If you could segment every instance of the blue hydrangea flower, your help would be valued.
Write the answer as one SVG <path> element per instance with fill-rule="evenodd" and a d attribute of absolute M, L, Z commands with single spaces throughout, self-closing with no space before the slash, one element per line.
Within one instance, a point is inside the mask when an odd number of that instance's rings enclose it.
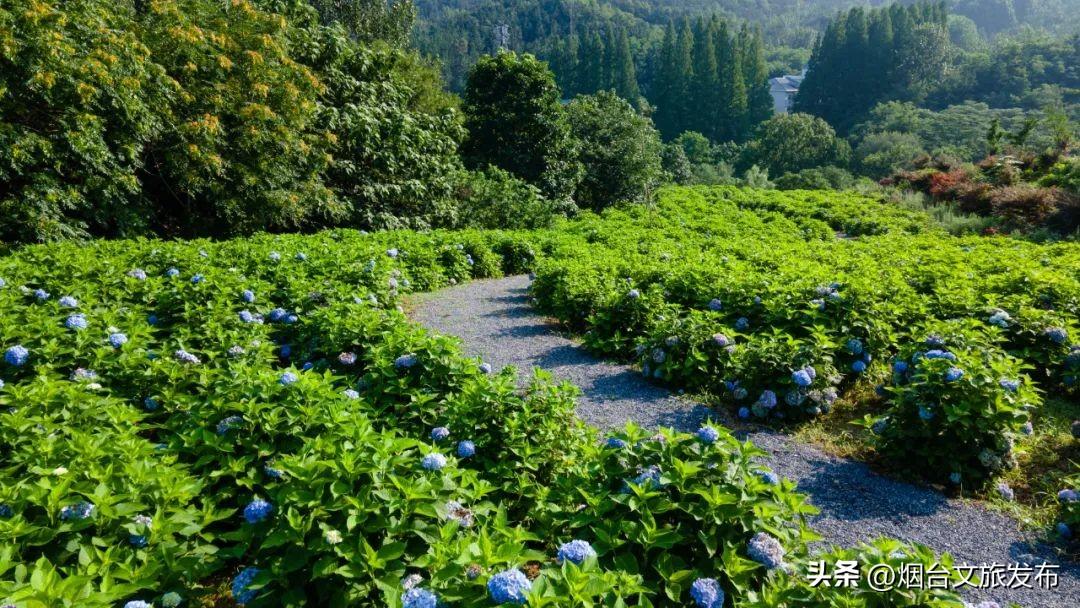
<path fill-rule="evenodd" d="M 8 348 L 5 352 L 4 359 L 7 364 L 15 367 L 19 367 L 23 365 L 28 361 L 29 351 L 21 345 L 15 345 Z"/>
<path fill-rule="evenodd" d="M 88 381 L 96 379 L 97 375 L 95 371 L 79 367 L 75 369 L 70 375 L 69 377 L 71 381 Z"/>
<path fill-rule="evenodd" d="M 268 502 L 260 498 L 256 498 L 244 507 L 243 514 L 244 518 L 249 524 L 253 524 L 261 522 L 268 518 L 273 510 L 273 506 Z"/>
<path fill-rule="evenodd" d="M 74 308 L 78 307 L 78 302 L 75 297 L 69 296 L 63 296 L 58 300 L 58 304 L 62 307 L 67 308 Z"/>
<path fill-rule="evenodd" d="M 713 343 L 720 347 L 726 347 L 731 343 L 729 338 L 725 334 L 721 333 L 717 333 L 712 336 Z"/>
<path fill-rule="evenodd" d="M 946 382 L 954 382 L 958 380 L 964 376 L 964 371 L 957 367 L 950 367 L 945 374 L 945 378 Z"/>
<path fill-rule="evenodd" d="M 807 395 L 797 390 L 791 390 L 786 393 L 784 397 L 785 403 L 790 406 L 795 407 L 802 405 L 807 398 Z"/>
<path fill-rule="evenodd" d="M 716 428 L 709 426 L 702 426 L 696 433 L 697 438 L 705 444 L 712 444 L 718 440 L 720 435 Z"/>
<path fill-rule="evenodd" d="M 711 578 L 699 578 L 693 582 L 690 592 L 691 597 L 699 608 L 723 608 L 725 598 L 725 594 L 718 581 Z"/>
<path fill-rule="evenodd" d="M 607 447 L 615 449 L 622 449 L 627 447 L 627 443 L 620 438 L 616 437 L 609 437 L 606 441 Z"/>
<path fill-rule="evenodd" d="M 708 304 L 708 308 L 713 311 L 718 311 L 722 310 L 722 303 L 720 299 L 714 297 Z"/>
<path fill-rule="evenodd" d="M 281 308 L 274 308 L 267 314 L 267 318 L 272 322 L 278 322 L 284 319 L 288 315 L 287 311 Z"/>
<path fill-rule="evenodd" d="M 488 581 L 487 587 L 492 600 L 497 604 L 509 603 L 523 605 L 531 588 L 531 583 L 521 570 L 511 569 L 493 575 Z"/>
<path fill-rule="evenodd" d="M 360 395 L 359 392 L 353 389 L 346 389 L 343 393 L 346 397 L 352 400 L 359 399 Z"/>
<path fill-rule="evenodd" d="M 200 359 L 195 355 L 183 349 L 179 349 L 174 352 L 174 358 L 181 363 L 192 365 L 196 365 L 201 363 Z"/>
<path fill-rule="evenodd" d="M 648 488 L 660 487 L 662 485 L 660 480 L 662 473 L 661 468 L 655 464 L 644 469 L 629 482 L 635 485 L 639 485 Z"/>
<path fill-rule="evenodd" d="M 945 359 L 951 361 L 956 361 L 956 355 L 948 351 L 942 350 L 930 350 L 922 355 L 927 359 Z"/>
<path fill-rule="evenodd" d="M 989 323 L 1003 329 L 1008 328 L 1011 317 L 1008 313 L 1002 310 L 998 310 L 991 315 L 988 319 Z"/>
<path fill-rule="evenodd" d="M 440 441 L 444 440 L 448 438 L 450 434 L 450 430 L 446 427 L 441 426 L 433 428 L 430 434 L 431 439 L 436 441 Z"/>
<path fill-rule="evenodd" d="M 905 373 L 908 369 L 908 365 L 904 360 L 898 360 L 893 363 L 893 369 L 895 373 L 901 374 Z"/>
<path fill-rule="evenodd" d="M 468 458 L 475 455 L 476 449 L 474 442 L 469 440 L 463 440 L 458 443 L 456 450 L 456 455 L 460 458 Z"/>
<path fill-rule="evenodd" d="M 146 397 L 143 401 L 144 408 L 149 411 L 154 411 L 159 408 L 159 404 L 154 398 L 150 397 Z"/>
<path fill-rule="evenodd" d="M 0 519 L 7 519 L 13 516 L 13 510 L 11 506 L 6 504 L 0 504 Z"/>
<path fill-rule="evenodd" d="M 306 254 L 302 252 L 297 252 L 294 257 L 298 261 L 305 261 L 308 259 L 307 258 Z"/>
<path fill-rule="evenodd" d="M 152 326 L 157 325 L 158 321 L 158 317 L 154 314 L 149 314 L 147 317 L 147 323 Z"/>
<path fill-rule="evenodd" d="M 84 520 L 90 517 L 95 510 L 95 506 L 89 502 L 84 501 L 63 507 L 60 512 L 60 519 L 64 521 L 75 520 Z"/>
<path fill-rule="evenodd" d="M 482 362 L 479 366 L 479 371 L 484 374 L 491 374 L 493 370 L 492 364 L 486 362 Z"/>
<path fill-rule="evenodd" d="M 768 409 L 774 408 L 777 404 L 777 398 L 775 393 L 770 390 L 764 390 L 759 397 L 756 404 Z"/>
<path fill-rule="evenodd" d="M 858 360 L 853 362 L 851 366 L 852 371 L 856 373 L 861 373 L 865 371 L 867 367 L 866 363 L 862 360 Z"/>
<path fill-rule="evenodd" d="M 234 345 L 228 349 L 227 353 L 230 357 L 235 358 L 241 356 L 246 352 L 244 348 L 238 345 Z"/>
<path fill-rule="evenodd" d="M 557 555 L 557 560 L 560 564 L 567 560 L 580 566 L 587 558 L 596 556 L 596 552 L 587 541 L 576 539 L 563 544 L 558 548 Z"/>
<path fill-rule="evenodd" d="M 165 273 L 167 277 L 172 278 L 177 277 L 180 273 L 178 269 L 174 267 L 171 267 L 165 271 L 167 272 Z"/>
<path fill-rule="evenodd" d="M 1019 389 L 1020 381 L 1018 380 L 1001 379 L 999 383 L 1001 387 L 1010 392 L 1015 392 Z"/>
<path fill-rule="evenodd" d="M 147 274 L 144 270 L 139 268 L 131 269 L 126 275 L 139 281 L 143 281 L 147 279 Z"/>
<path fill-rule="evenodd" d="M 247 303 L 254 303 L 256 298 L 255 293 L 250 290 L 244 290 L 241 295 L 242 300 Z"/>
<path fill-rule="evenodd" d="M 297 382 L 299 379 L 297 375 L 291 372 L 284 372 L 279 379 L 279 383 L 283 386 L 289 386 Z"/>
<path fill-rule="evenodd" d="M 284 324 L 289 325 L 297 323 L 299 319 L 298 315 L 290 313 L 283 319 Z"/>
<path fill-rule="evenodd" d="M 275 480 L 280 479 L 284 476 L 284 472 L 280 469 L 274 467 L 269 464 L 265 464 L 263 468 L 264 474 L 268 477 Z"/>
<path fill-rule="evenodd" d="M 1032 435 L 1034 431 L 1032 421 L 1026 421 L 1021 428 L 1021 432 L 1026 436 Z"/>
<path fill-rule="evenodd" d="M 163 595 L 161 600 L 163 608 L 175 608 L 179 607 L 183 600 L 179 593 L 173 592 L 168 592 Z"/>
<path fill-rule="evenodd" d="M 748 318 L 744 317 L 741 317 L 736 320 L 736 322 L 734 326 L 736 330 L 740 331 L 744 331 L 749 328 L 750 323 Z"/>
<path fill-rule="evenodd" d="M 962 479 L 961 473 L 955 471 L 950 473 L 949 478 L 950 482 L 955 485 L 959 485 L 961 483 Z"/>
<path fill-rule="evenodd" d="M 1059 491 L 1057 495 L 1059 502 L 1064 503 L 1071 503 L 1080 501 L 1080 493 L 1071 489 L 1064 489 Z"/>
<path fill-rule="evenodd" d="M 262 316 L 251 312 L 247 310 L 243 310 L 238 313 L 238 315 L 241 321 L 246 324 L 262 324 L 263 320 Z"/>
<path fill-rule="evenodd" d="M 438 471 L 444 468 L 447 464 L 447 460 L 445 456 L 437 452 L 433 452 L 425 456 L 422 460 L 421 464 L 424 469 L 430 471 Z"/>
<path fill-rule="evenodd" d="M 945 347 L 945 340 L 940 336 L 935 334 L 931 334 L 926 338 L 924 342 L 927 347 L 939 349 Z"/>
<path fill-rule="evenodd" d="M 640 298 L 640 291 L 637 289 L 630 289 L 627 295 L 631 299 L 636 299 Z"/>
<path fill-rule="evenodd" d="M 747 419 L 750 417 L 751 413 L 750 409 L 746 407 L 740 407 L 737 412 L 738 417 L 741 419 Z"/>
<path fill-rule="evenodd" d="M 860 355 L 864 352 L 864 347 L 861 341 L 857 338 L 852 338 L 847 341 L 846 346 L 846 350 L 853 355 Z"/>
<path fill-rule="evenodd" d="M 748 556 L 753 560 L 763 565 L 770 570 L 781 567 L 783 563 L 785 552 L 784 548 L 776 538 L 764 532 L 759 532 L 753 536 L 748 544 Z"/>
<path fill-rule="evenodd" d="M 801 369 L 792 373 L 792 381 L 798 386 L 803 387 L 807 387 L 811 385 L 813 381 L 813 379 L 805 369 Z"/>
<path fill-rule="evenodd" d="M 398 257 L 399 253 L 398 249 L 394 248 L 393 248 L 386 250 L 386 255 L 391 258 L 393 259 Z"/>
<path fill-rule="evenodd" d="M 747 398 L 749 393 L 745 388 L 741 387 L 737 387 L 732 391 L 732 395 L 735 400 L 740 401 Z"/>
<path fill-rule="evenodd" d="M 86 318 L 83 314 L 73 314 L 66 319 L 64 324 L 66 328 L 77 331 L 85 329 L 88 327 L 88 322 Z"/>
<path fill-rule="evenodd" d="M 1011 502 L 1015 500 L 1015 494 L 1013 490 L 1006 482 L 1000 482 L 996 485 L 996 489 L 1000 497 L 1007 502 Z"/>
<path fill-rule="evenodd" d="M 417 357 L 413 354 L 405 354 L 400 356 L 395 360 L 394 364 L 397 369 L 408 369 L 413 367 L 417 362 Z"/>
<path fill-rule="evenodd" d="M 405 591 L 401 598 L 402 602 L 403 608 L 436 608 L 438 603 L 438 599 L 436 595 L 430 591 L 419 587 L 415 587 Z"/>
<path fill-rule="evenodd" d="M 339 354 L 338 359 L 339 363 L 343 365 L 350 366 L 355 364 L 357 360 L 356 354 L 351 352 L 343 352 Z"/>
<path fill-rule="evenodd" d="M 280 253 L 276 251 L 272 251 L 268 254 L 268 258 L 272 261 L 280 261 L 281 257 Z"/>
<path fill-rule="evenodd" d="M 1068 334 L 1065 328 L 1057 327 L 1050 327 L 1045 330 L 1045 335 L 1053 342 L 1057 344 L 1064 344 L 1068 338 Z"/>
<path fill-rule="evenodd" d="M 660 348 L 655 348 L 651 353 L 651 357 L 653 362 L 659 364 L 663 363 L 666 359 L 666 354 L 664 350 Z"/>
<path fill-rule="evenodd" d="M 287 344 L 282 344 L 279 350 L 280 356 L 283 358 L 289 358 L 291 355 L 291 346 Z"/>
<path fill-rule="evenodd" d="M 399 286 L 397 279 L 393 277 L 390 277 L 387 281 L 388 288 L 392 290 L 396 290 Z"/>
<path fill-rule="evenodd" d="M 114 348 L 118 349 L 128 342 L 128 337 L 123 333 L 116 332 L 109 335 L 108 340 L 109 344 Z"/>
<path fill-rule="evenodd" d="M 936 416 L 933 410 L 930 406 L 924 405 L 920 405 L 918 408 L 918 414 L 920 419 L 924 421 L 931 421 Z"/>
<path fill-rule="evenodd" d="M 308 371 L 314 368 L 314 363 L 310 361 L 307 361 L 302 365 L 301 370 L 304 371 Z"/>
<path fill-rule="evenodd" d="M 4 288 L 6 285 L 6 281 L 5 283 L 4 279 L 0 278 L 0 289 Z"/>
<path fill-rule="evenodd" d="M 242 605 L 248 603 L 256 597 L 257 591 L 248 588 L 261 570 L 254 567 L 248 567 L 239 573 L 234 579 L 231 585 L 231 591 L 234 599 L 237 603 Z"/>
<path fill-rule="evenodd" d="M 131 545 L 136 548 L 144 548 L 148 546 L 149 542 L 147 536 L 135 534 L 130 534 L 128 540 Z"/>
<path fill-rule="evenodd" d="M 1064 539 L 1070 539 L 1072 536 L 1072 531 L 1068 525 L 1064 522 L 1058 522 L 1055 528 L 1057 533 Z"/>
<path fill-rule="evenodd" d="M 124 608 L 153 608 L 151 604 L 145 601 L 139 600 L 133 600 L 125 603 Z"/>
<path fill-rule="evenodd" d="M 3 389 L 5 385 L 3 380 L 1 378 L 0 380 L 0 389 Z"/>
<path fill-rule="evenodd" d="M 216 427 L 216 433 L 219 435 L 226 435 L 229 431 L 243 423 L 243 418 L 238 415 L 232 415 L 220 420 Z"/>
<path fill-rule="evenodd" d="M 759 477 L 762 481 L 771 485 L 778 485 L 780 482 L 780 478 L 775 472 L 771 471 L 766 471 L 761 473 Z"/>
<path fill-rule="evenodd" d="M 199 274 L 195 274 L 197 275 L 192 276 L 190 280 L 192 284 L 197 284 L 202 283 L 204 279 L 203 275 Z"/>
<path fill-rule="evenodd" d="M 49 292 L 39 288 L 33 292 L 34 297 L 40 302 L 47 301 L 50 297 Z"/>

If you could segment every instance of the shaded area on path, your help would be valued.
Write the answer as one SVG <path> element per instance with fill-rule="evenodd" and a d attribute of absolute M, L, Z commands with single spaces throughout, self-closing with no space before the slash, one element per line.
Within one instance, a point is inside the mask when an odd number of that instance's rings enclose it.
<path fill-rule="evenodd" d="M 778 474 L 793 480 L 821 511 L 810 523 L 828 542 L 848 546 L 882 535 L 929 546 L 939 552 L 950 552 L 958 564 L 982 565 L 1022 562 L 1059 564 L 1059 585 L 1055 590 L 1021 589 L 968 590 L 969 599 L 991 599 L 1000 603 L 1013 602 L 1032 608 L 1080 607 L 1080 565 L 1058 560 L 1051 548 L 1029 540 L 1012 518 L 976 504 L 948 498 L 932 489 L 893 480 L 876 473 L 862 463 L 834 457 L 776 431 L 763 430 L 740 434 L 770 454 L 766 461 Z M 620 427 L 630 420 L 644 427 L 671 427 L 686 431 L 696 430 L 704 420 L 715 417 L 711 409 L 679 397 L 646 381 L 634 368 L 598 359 L 559 332 L 552 323 L 535 312 L 529 304 L 528 277 L 517 276 L 493 280 L 475 281 L 430 294 L 420 294 L 413 299 L 412 319 L 436 332 L 461 338 L 466 354 L 483 358 L 495 367 L 514 366 L 525 379 L 534 367 L 544 368 L 560 380 L 571 382 L 582 390 L 576 408 L 581 419 L 602 429 Z"/>

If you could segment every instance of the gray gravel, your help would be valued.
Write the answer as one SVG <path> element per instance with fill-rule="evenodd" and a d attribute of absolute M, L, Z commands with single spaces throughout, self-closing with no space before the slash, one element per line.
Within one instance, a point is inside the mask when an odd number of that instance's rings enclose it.
<path fill-rule="evenodd" d="M 834 457 L 780 433 L 762 429 L 741 433 L 770 455 L 766 461 L 778 473 L 797 482 L 799 488 L 821 512 L 810 523 L 830 543 L 847 546 L 882 535 L 924 544 L 939 552 L 950 552 L 959 564 L 1049 563 L 1058 565 L 1059 586 L 1054 590 L 1022 589 L 965 590 L 970 599 L 1015 602 L 1031 608 L 1080 606 L 1080 565 L 1059 559 L 1051 548 L 1032 540 L 1012 518 L 970 501 L 953 500 L 934 490 L 892 480 L 855 461 Z M 484 359 L 497 368 L 514 365 L 525 378 L 535 366 L 549 371 L 558 379 L 573 383 L 583 391 L 576 407 L 581 419 L 600 428 L 615 428 L 631 421 L 645 427 L 672 427 L 682 430 L 696 430 L 704 419 L 719 417 L 709 408 L 683 399 L 645 381 L 634 368 L 598 360 L 558 331 L 553 323 L 535 313 L 529 305 L 527 277 L 517 276 L 494 280 L 476 281 L 431 294 L 420 294 L 411 301 L 411 316 L 419 323 L 439 333 L 460 337 L 467 353 Z"/>

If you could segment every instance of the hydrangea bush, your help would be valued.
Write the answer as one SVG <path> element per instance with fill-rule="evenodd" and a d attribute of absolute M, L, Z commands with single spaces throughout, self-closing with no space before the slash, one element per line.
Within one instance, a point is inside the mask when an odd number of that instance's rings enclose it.
<path fill-rule="evenodd" d="M 883 415 L 868 422 L 875 434 L 881 451 L 901 467 L 905 463 L 938 481 L 979 485 L 996 473 L 1015 465 L 1014 445 L 1031 413 L 1042 401 L 1022 363 L 999 349 L 1000 337 L 975 321 L 930 323 L 913 333 L 923 339 L 902 347 L 892 361 L 892 377 L 887 389 L 889 404 Z"/>

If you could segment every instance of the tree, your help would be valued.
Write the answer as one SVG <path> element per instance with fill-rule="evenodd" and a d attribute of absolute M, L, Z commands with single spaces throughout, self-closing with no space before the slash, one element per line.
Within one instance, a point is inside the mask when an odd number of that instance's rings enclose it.
<path fill-rule="evenodd" d="M 868 135 L 859 143 L 854 152 L 855 162 L 862 173 L 870 177 L 880 179 L 892 174 L 901 169 L 910 169 L 913 160 L 926 153 L 918 136 L 911 133 L 885 132 L 879 132 Z"/>
<path fill-rule="evenodd" d="M 318 11 L 325 24 L 341 23 L 353 38 L 365 42 L 381 40 L 397 46 L 406 46 L 415 18 L 415 9 L 411 0 L 309 0 Z"/>
<path fill-rule="evenodd" d="M 682 146 L 677 143 L 674 142 L 663 145 L 661 152 L 661 164 L 664 174 L 664 179 L 673 183 L 684 185 L 691 183 L 693 176 L 692 167 Z"/>
<path fill-rule="evenodd" d="M 842 140 L 837 138 L 835 131 L 823 120 L 814 116 L 796 113 L 774 116 L 760 126 L 758 136 L 747 149 L 745 165 L 757 164 L 768 169 L 770 174 L 777 175 L 814 167 L 830 165 L 844 167 L 850 158 L 850 147 Z"/>
<path fill-rule="evenodd" d="M 575 146 L 560 99 L 560 93 L 548 66 L 531 55 L 503 51 L 494 56 L 483 56 L 469 73 L 464 98 L 465 124 L 468 134 L 460 150 L 468 167 L 479 169 L 489 166 L 496 166 L 539 188 L 548 198 L 559 199 L 570 197 L 579 181 L 581 168 L 576 159 Z"/>
<path fill-rule="evenodd" d="M 617 203 L 646 201 L 662 176 L 660 157 L 661 147 L 659 135 L 649 119 L 638 114 L 630 104 L 613 93 L 605 91 L 595 95 L 578 97 L 568 105 L 567 110 L 572 131 L 580 143 L 580 158 L 586 170 L 575 194 L 575 200 L 579 206 L 597 211 Z"/>
<path fill-rule="evenodd" d="M 640 96 L 633 58 L 631 52 L 629 38 L 625 30 L 621 29 L 618 34 L 615 46 L 609 55 L 613 63 L 611 88 L 621 97 L 635 104 Z"/>

